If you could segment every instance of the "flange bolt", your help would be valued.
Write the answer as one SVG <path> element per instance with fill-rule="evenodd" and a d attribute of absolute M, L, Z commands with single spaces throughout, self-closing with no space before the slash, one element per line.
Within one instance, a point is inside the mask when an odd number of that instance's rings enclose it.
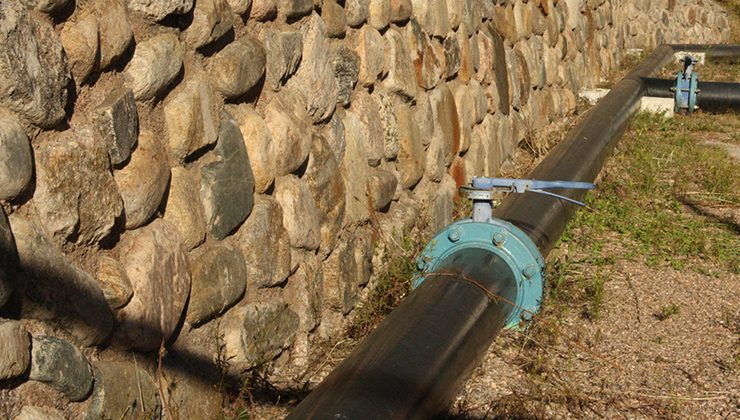
<path fill-rule="evenodd" d="M 503 245 L 504 244 L 506 240 L 506 236 L 505 232 L 499 230 L 494 233 L 492 238 L 494 245 L 499 246 Z"/>
<path fill-rule="evenodd" d="M 462 233 L 460 229 L 456 227 L 449 230 L 448 235 L 448 239 L 452 242 L 456 242 L 460 240 Z"/>
<path fill-rule="evenodd" d="M 539 269 L 537 265 L 533 264 L 530 264 L 523 269 L 523 274 L 527 279 L 531 279 L 532 278 L 538 273 Z"/>

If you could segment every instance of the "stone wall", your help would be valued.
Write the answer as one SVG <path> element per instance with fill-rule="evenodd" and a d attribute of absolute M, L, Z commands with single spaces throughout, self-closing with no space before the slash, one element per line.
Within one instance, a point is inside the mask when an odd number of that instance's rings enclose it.
<path fill-rule="evenodd" d="M 474 175 L 493 175 L 526 136 L 545 130 L 575 110 L 577 90 L 594 85 L 619 65 L 628 48 L 649 48 L 663 42 L 722 42 L 729 21 L 719 6 L 706 0 L 164 0 L 3 0 L 0 4 L 0 196 L 0 307 L 0 379 L 6 416 L 58 415 L 117 418 L 180 408 L 193 417 L 209 417 L 221 404 L 205 372 L 219 368 L 236 377 L 276 359 L 278 366 L 303 366 L 316 341 L 336 335 L 373 277 L 373 254 L 390 236 L 397 239 L 423 216 L 437 229 L 450 222 L 455 189 Z M 163 366 L 156 357 L 166 348 L 171 356 Z"/>

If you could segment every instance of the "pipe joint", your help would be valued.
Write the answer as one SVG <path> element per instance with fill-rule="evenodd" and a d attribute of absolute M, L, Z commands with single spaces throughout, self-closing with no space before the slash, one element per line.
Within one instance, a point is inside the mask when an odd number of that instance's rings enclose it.
<path fill-rule="evenodd" d="M 545 262 L 543 257 L 532 240 L 521 230 L 509 222 L 495 218 L 490 218 L 485 222 L 477 222 L 470 219 L 454 222 L 443 229 L 428 243 L 417 261 L 419 272 L 413 281 L 413 288 L 420 286 L 430 274 L 438 272 L 448 257 L 465 250 L 484 250 L 500 257 L 504 260 L 516 277 L 517 292 L 515 301 L 509 302 L 513 307 L 510 315 L 506 322 L 506 328 L 518 327 L 522 321 L 528 321 L 539 311 L 543 292 Z M 495 290 L 488 291 L 495 294 Z"/>

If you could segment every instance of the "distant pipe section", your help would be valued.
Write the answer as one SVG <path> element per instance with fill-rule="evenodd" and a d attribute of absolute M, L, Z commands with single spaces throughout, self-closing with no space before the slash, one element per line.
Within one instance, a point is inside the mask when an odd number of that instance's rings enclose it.
<path fill-rule="evenodd" d="M 718 82 L 700 81 L 698 82 L 697 101 L 697 105 L 699 109 L 709 112 L 740 111 L 740 83 Z M 655 78 L 644 78 L 643 82 L 646 88 L 645 96 L 671 98 L 675 97 L 675 90 L 676 84 L 675 80 L 671 80 Z"/>
<path fill-rule="evenodd" d="M 530 316 L 539 306 L 539 302 L 532 303 L 531 298 L 541 292 L 544 258 L 552 249 L 574 211 L 574 205 L 541 194 L 527 192 L 508 196 L 487 222 L 464 220 L 453 223 L 437 234 L 424 251 L 430 261 L 423 258 L 418 262 L 422 277 L 416 279 L 417 287 L 400 304 L 287 418 L 292 419 L 314 418 L 319 419 L 425 419 L 441 414 L 450 406 L 467 376 L 477 366 L 493 340 L 505 325 L 514 325 Z M 709 59 L 740 57 L 740 46 L 722 46 L 664 45 L 659 47 L 612 89 L 534 170 L 529 179 L 593 182 L 635 113 L 646 90 L 643 81 L 673 59 L 675 51 L 706 52 Z M 578 200 L 585 194 L 584 190 L 563 189 L 554 191 L 560 195 Z"/>

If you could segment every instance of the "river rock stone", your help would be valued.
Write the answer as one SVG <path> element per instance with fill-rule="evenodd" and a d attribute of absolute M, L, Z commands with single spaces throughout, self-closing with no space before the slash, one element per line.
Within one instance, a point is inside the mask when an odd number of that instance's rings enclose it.
<path fill-rule="evenodd" d="M 159 21 L 171 14 L 188 14 L 193 8 L 194 0 L 161 0 L 157 1 L 145 0 L 128 0 L 127 4 L 129 9 L 135 11 L 139 12 L 145 15 L 149 18 L 155 21 Z"/>
<path fill-rule="evenodd" d="M 494 45 L 492 35 L 485 29 L 478 32 L 477 36 L 474 37 L 478 47 L 479 57 L 479 67 L 475 77 L 480 83 L 487 84 L 493 82 L 493 63 Z"/>
<path fill-rule="evenodd" d="M 364 87 L 368 87 L 373 85 L 384 72 L 385 62 L 385 51 L 383 38 L 378 31 L 370 26 L 366 25 L 359 29 L 357 37 L 357 44 L 355 50 L 359 58 L 359 66 L 358 79 Z"/>
<path fill-rule="evenodd" d="M 445 62 L 444 77 L 448 79 L 457 75 L 461 65 L 461 54 L 459 42 L 455 33 L 451 33 L 444 39 L 443 45 L 445 57 Z"/>
<path fill-rule="evenodd" d="M 364 153 L 367 158 L 367 164 L 374 167 L 380 164 L 384 155 L 384 131 L 381 113 L 381 108 L 378 99 L 378 95 L 371 95 L 364 91 L 358 91 L 349 113 L 352 113 L 354 118 L 349 123 L 359 122 L 360 127 L 349 127 L 362 137 L 360 140 L 365 149 Z"/>
<path fill-rule="evenodd" d="M 290 80 L 287 86 L 299 93 L 305 100 L 300 102 L 307 104 L 306 108 L 314 123 L 319 123 L 325 121 L 331 117 L 335 109 L 337 101 L 338 88 L 331 61 L 329 44 L 326 37 L 326 29 L 324 23 L 317 14 L 314 12 L 302 28 L 303 40 L 303 51 L 302 60 L 297 72 Z"/>
<path fill-rule="evenodd" d="M 23 128 L 16 119 L 9 113 L 0 111 L 0 200 L 10 200 L 14 198 L 27 188 L 33 174 L 33 164 L 31 146 L 28 138 Z"/>
<path fill-rule="evenodd" d="M 339 165 L 329 145 L 323 136 L 314 134 L 313 138 L 310 156 L 305 174 L 306 181 L 319 213 L 320 234 L 321 242 L 320 250 L 323 255 L 327 255 L 335 245 L 338 233 L 342 225 L 345 212 L 345 186 L 339 169 Z"/>
<path fill-rule="evenodd" d="M 345 11 L 348 25 L 354 28 L 360 27 L 367 21 L 369 12 L 369 6 L 370 0 L 345 0 Z"/>
<path fill-rule="evenodd" d="M 250 15 L 250 17 L 259 21 L 263 21 L 268 20 L 274 18 L 277 13 L 277 0 L 252 0 L 252 5 Z"/>
<path fill-rule="evenodd" d="M 439 182 L 441 180 L 446 168 L 452 163 L 453 158 L 459 149 L 460 141 L 460 135 L 457 108 L 452 93 L 447 85 L 441 85 L 434 90 L 430 92 L 429 97 L 433 115 L 434 125 L 434 130 L 427 153 L 426 174 L 432 181 Z"/>
<path fill-rule="evenodd" d="M 362 230 L 361 228 L 356 235 L 339 241 L 329 257 L 323 262 L 324 280 L 324 308 L 334 312 L 345 314 L 349 313 L 355 305 L 360 286 L 366 284 L 370 277 L 370 264 L 365 254 L 367 250 L 360 238 Z"/>
<path fill-rule="evenodd" d="M 581 12 L 583 0 L 566 0 L 558 3 L 558 7 L 562 10 L 564 10 L 566 28 L 573 30 L 578 26 L 579 17 Z"/>
<path fill-rule="evenodd" d="M 434 131 L 434 123 L 432 110 L 428 92 L 420 92 L 417 96 L 417 101 L 414 110 L 414 119 L 419 127 L 420 136 L 422 140 L 422 143 L 425 147 L 429 145 Z"/>
<path fill-rule="evenodd" d="M 273 145 L 272 136 L 268 127 L 265 121 L 252 107 L 245 104 L 241 104 L 229 108 L 229 112 L 232 114 L 239 125 L 249 157 L 255 180 L 255 193 L 262 193 L 266 192 L 272 184 L 275 176 L 275 163 L 276 157 L 273 151 Z"/>
<path fill-rule="evenodd" d="M 118 361 L 99 361 L 93 363 L 95 382 L 91 396 L 87 404 L 84 420 L 103 419 L 140 418 L 160 418 L 161 408 L 156 384 L 152 378 L 145 370 L 134 363 Z"/>
<path fill-rule="evenodd" d="M 489 130 L 487 126 L 485 118 L 482 123 L 475 126 L 472 131 L 471 138 L 471 145 L 468 151 L 463 157 L 465 161 L 465 166 L 467 172 L 476 176 L 494 176 L 497 174 L 490 175 L 485 172 L 486 147 L 489 142 Z"/>
<path fill-rule="evenodd" d="M 199 179 L 191 168 L 175 167 L 171 169 L 171 177 L 167 203 L 164 214 L 164 220 L 173 226 L 179 231 L 184 247 L 189 250 L 195 248 L 204 241 L 206 233 L 206 222 L 203 207 L 200 196 Z"/>
<path fill-rule="evenodd" d="M 242 36 L 236 41 L 229 44 L 216 54 L 210 61 L 209 69 L 211 80 L 215 89 L 227 98 L 236 98 L 245 94 L 257 84 L 263 76 L 265 72 L 266 55 L 263 46 L 255 39 L 250 36 Z"/>
<path fill-rule="evenodd" d="M 504 39 L 511 40 L 513 43 L 516 39 L 517 34 L 516 31 L 515 20 L 512 5 L 497 5 L 494 10 L 493 26 L 494 24 L 496 30 Z"/>
<path fill-rule="evenodd" d="M 26 7 L 35 9 L 44 13 L 52 13 L 56 11 L 60 10 L 67 6 L 70 2 L 70 0 L 21 0 L 20 2 L 26 5 Z"/>
<path fill-rule="evenodd" d="M 489 105 L 489 99 L 486 91 L 482 85 L 473 79 L 469 83 L 468 87 L 473 97 L 475 112 L 474 124 L 480 124 L 488 113 L 495 113 L 498 109 L 498 99 L 497 92 L 494 85 L 492 90 L 496 92 L 496 96 L 490 99 L 495 100 L 495 106 Z"/>
<path fill-rule="evenodd" d="M 291 91 L 280 91 L 266 107 L 264 113 L 264 118 L 272 136 L 272 152 L 275 157 L 275 176 L 287 175 L 299 169 L 305 162 L 310 151 L 311 138 L 308 134 L 311 129 L 311 122 L 309 116 L 296 96 Z"/>
<path fill-rule="evenodd" d="M 126 52 L 134 40 L 134 36 L 132 28 L 125 5 L 123 0 L 105 0 L 93 2 L 93 5 L 99 28 L 105 28 L 99 32 L 99 52 L 100 56 L 99 61 L 101 69 L 106 69 L 115 64 L 116 60 Z"/>
<path fill-rule="evenodd" d="M 3 344 L 3 350 L 0 354 L 0 380 L 13 379 L 23 374 L 27 371 L 30 364 L 30 354 L 31 340 L 28 333 L 19 321 L 0 319 L 0 340 Z"/>
<path fill-rule="evenodd" d="M 335 113 L 332 118 L 320 131 L 321 135 L 325 138 L 337 162 L 341 162 L 343 158 L 346 146 L 345 133 L 345 128 L 339 113 Z"/>
<path fill-rule="evenodd" d="M 192 274 L 191 293 L 187 312 L 186 321 L 193 325 L 199 325 L 222 313 L 234 304 L 244 295 L 247 282 L 247 266 L 243 255 L 239 250 L 229 244 L 219 244 L 209 248 L 192 263 Z"/>
<path fill-rule="evenodd" d="M 390 24 L 391 14 L 391 0 L 370 0 L 368 8 L 368 23 L 377 30 L 384 30 Z"/>
<path fill-rule="evenodd" d="M 379 247 L 378 252 L 373 253 L 373 261 L 383 261 L 382 258 L 390 252 L 398 249 L 396 244 L 402 244 L 404 239 L 420 219 L 421 211 L 419 204 L 410 192 L 404 192 L 400 196 L 398 201 L 392 201 L 388 213 L 382 213 L 378 214 L 378 221 L 382 232 L 385 239 L 378 242 Z"/>
<path fill-rule="evenodd" d="M 233 29 L 233 13 L 227 0 L 198 0 L 195 4 L 192 21 L 182 35 L 183 41 L 195 48 L 199 48 L 212 43 L 216 41 Z"/>
<path fill-rule="evenodd" d="M 405 22 L 409 20 L 412 14 L 413 9 L 412 5 L 411 0 L 390 0 L 391 12 L 391 21 L 395 23 L 401 23 Z"/>
<path fill-rule="evenodd" d="M 67 100 L 67 85 L 70 75 L 66 56 L 59 38 L 49 24 L 30 15 L 22 3 L 15 1 L 8 1 L 0 3 L 0 45 L 4 45 L 0 50 L 0 105 L 14 111 L 26 121 L 44 128 L 51 128 L 66 118 L 65 107 Z"/>
<path fill-rule="evenodd" d="M 398 125 L 396 111 L 396 102 L 393 97 L 379 90 L 377 97 L 380 110 L 381 124 L 383 132 L 383 154 L 386 159 L 390 160 L 394 160 L 397 156 L 399 148 L 398 131 Z"/>
<path fill-rule="evenodd" d="M 186 157 L 199 150 L 216 142 L 218 135 L 218 122 L 219 118 L 216 100 L 209 84 L 204 80 L 194 79 L 185 83 L 182 88 L 168 99 L 164 106 L 165 125 L 169 147 L 169 155 L 174 162 L 183 162 Z"/>
<path fill-rule="evenodd" d="M 101 256 L 98 260 L 96 275 L 96 279 L 109 305 L 113 309 L 119 309 L 127 304 L 131 299 L 133 295 L 133 290 L 130 282 L 122 265 L 116 260 L 110 257 L 105 256 Z"/>
<path fill-rule="evenodd" d="M 499 101 L 499 109 L 508 116 L 511 102 L 511 91 L 506 56 L 503 39 L 499 33 L 490 26 L 487 32 L 491 37 L 493 43 L 492 58 L 493 69 L 495 85 L 498 89 Z"/>
<path fill-rule="evenodd" d="M 359 58 L 350 48 L 342 44 L 332 48 L 330 61 L 332 65 L 337 84 L 337 102 L 345 106 L 349 105 L 353 93 L 354 87 L 358 80 L 359 64 Z"/>
<path fill-rule="evenodd" d="M 233 12 L 239 15 L 244 15 L 248 11 L 249 11 L 252 5 L 252 0 L 227 0 L 230 7 Z"/>
<path fill-rule="evenodd" d="M 78 85 L 83 83 L 93 71 L 98 62 L 99 44 L 99 28 L 97 19 L 94 14 L 89 12 L 83 14 L 74 21 L 68 21 L 64 26 L 60 34 L 61 41 L 68 58 L 71 72 Z"/>
<path fill-rule="evenodd" d="M 438 84 L 442 77 L 444 68 L 444 55 L 437 53 L 434 42 L 427 39 L 426 35 L 418 24 L 412 20 L 407 26 L 407 30 L 406 39 L 410 46 L 417 81 L 417 84 L 424 89 L 432 89 Z"/>
<path fill-rule="evenodd" d="M 212 236 L 219 240 L 225 238 L 246 219 L 253 207 L 254 179 L 251 166 L 243 138 L 238 125 L 228 113 L 223 112 L 222 116 L 218 142 L 214 151 L 217 160 L 206 165 L 201 170 L 201 196 L 204 207 L 204 213 Z"/>
<path fill-rule="evenodd" d="M 13 419 L 15 420 L 65 420 L 63 413 L 53 408 L 49 407 L 25 406 L 21 409 L 20 414 Z"/>
<path fill-rule="evenodd" d="M 275 301 L 271 302 L 257 302 L 238 306 L 227 313 L 221 320 L 221 330 L 224 336 L 224 355 L 229 362 L 229 367 L 232 372 L 240 373 L 270 361 L 279 355 L 293 343 L 299 326 L 300 320 L 297 314 L 290 309 L 286 303 Z"/>
<path fill-rule="evenodd" d="M 426 163 L 423 144 L 420 135 L 420 131 L 417 123 L 414 118 L 414 111 L 407 105 L 399 105 L 396 110 L 397 114 L 399 141 L 399 150 L 396 166 L 400 175 L 400 183 L 403 188 L 409 189 L 416 185 L 421 179 L 424 173 Z"/>
<path fill-rule="evenodd" d="M 303 44 L 301 33 L 290 31 L 280 31 L 273 29 L 266 29 L 264 33 L 264 40 L 266 55 L 265 85 L 276 92 L 297 70 L 302 58 Z"/>
<path fill-rule="evenodd" d="M 150 351 L 159 347 L 163 341 L 167 340 L 175 330 L 180 319 L 190 292 L 191 280 L 187 255 L 183 249 L 176 229 L 159 218 L 150 224 L 125 235 L 119 245 L 121 260 L 134 291 L 133 297 L 127 306 L 118 312 L 118 327 L 116 331 L 116 337 L 121 344 L 128 348 L 141 351 Z"/>
<path fill-rule="evenodd" d="M 181 71 L 183 63 L 182 53 L 180 43 L 175 35 L 167 33 L 155 36 L 137 44 L 133 57 L 125 69 L 124 76 L 126 83 L 132 90 L 136 100 L 148 100 L 162 93 Z"/>
<path fill-rule="evenodd" d="M 475 100 L 469 87 L 456 80 L 448 83 L 448 85 L 454 97 L 457 111 L 457 118 L 459 127 L 460 139 L 460 145 L 458 151 L 461 155 L 467 152 L 470 146 L 471 142 L 472 127 L 474 126 L 476 117 Z"/>
<path fill-rule="evenodd" d="M 313 7 L 313 0 L 278 0 L 278 12 L 288 20 L 293 20 L 308 14 L 312 11 Z"/>
<path fill-rule="evenodd" d="M 97 142 L 90 130 L 85 129 L 78 131 L 69 130 L 36 147 L 36 190 L 33 200 L 47 230 L 56 236 L 81 243 L 94 243 L 108 235 L 122 210 L 122 201 L 109 167 L 108 157 L 103 145 Z"/>
<path fill-rule="evenodd" d="M 190 419 L 207 419 L 220 416 L 224 409 L 224 401 L 223 388 L 220 383 L 221 377 L 219 372 L 206 372 L 198 366 L 191 366 L 185 362 L 175 359 L 171 361 L 164 361 L 158 381 L 163 384 L 160 388 L 164 394 L 160 399 L 166 402 L 167 406 L 177 408 L 177 413 L 186 413 Z"/>
<path fill-rule="evenodd" d="M 63 340 L 49 336 L 33 337 L 32 343 L 30 379 L 43 383 L 59 391 L 72 402 L 83 401 L 89 394 L 93 385 L 93 378 L 90 364 L 84 355 L 77 348 Z"/>
<path fill-rule="evenodd" d="M 306 182 L 292 175 L 290 175 L 276 179 L 274 196 L 283 209 L 283 224 L 286 229 L 292 247 L 310 250 L 315 250 L 319 248 L 321 238 L 320 234 L 319 215 L 313 198 Z"/>
<path fill-rule="evenodd" d="M 345 189 L 345 202 L 346 207 L 344 224 L 349 225 L 363 223 L 369 219 L 369 207 L 366 188 L 367 177 L 369 170 L 366 141 L 365 143 L 366 133 L 360 120 L 354 113 L 347 112 L 344 120 L 346 144 L 346 150 L 340 166 L 340 172 L 344 181 Z"/>
<path fill-rule="evenodd" d="M 395 194 L 398 181 L 396 177 L 393 173 L 375 168 L 370 171 L 367 182 L 367 194 L 375 211 L 382 211 L 387 208 Z"/>
<path fill-rule="evenodd" d="M 450 28 L 449 18 L 447 6 L 447 0 L 412 0 L 413 12 L 413 16 L 427 33 L 436 37 L 442 37 L 446 36 Z"/>
<path fill-rule="evenodd" d="M 327 35 L 332 38 L 340 38 L 345 35 L 347 23 L 344 8 L 334 0 L 323 0 L 321 6 L 321 17 L 326 25 Z"/>
<path fill-rule="evenodd" d="M 283 211 L 279 203 L 270 196 L 257 195 L 253 211 L 235 236 L 236 243 L 243 253 L 246 260 L 249 285 L 260 288 L 272 287 L 282 283 L 290 275 L 292 268 L 290 246 L 290 240 L 283 224 Z"/>
<path fill-rule="evenodd" d="M 388 58 L 388 74 L 383 83 L 385 88 L 392 92 L 396 93 L 409 100 L 414 100 L 416 92 L 416 74 L 410 54 L 408 50 L 406 42 L 402 34 L 394 28 L 387 30 L 384 36 Z"/>
<path fill-rule="evenodd" d="M 19 264 L 18 282 L 14 285 L 23 300 L 23 318 L 43 320 L 50 323 L 67 332 L 81 344 L 91 346 L 98 344 L 107 339 L 113 326 L 113 316 L 104 296 L 96 281 L 87 273 L 69 263 L 61 252 L 27 219 L 13 214 L 9 219 L 18 252 Z"/>
<path fill-rule="evenodd" d="M 139 134 L 139 119 L 133 92 L 129 89 L 120 88 L 112 91 L 98 107 L 93 111 L 93 127 L 96 135 L 103 140 L 106 146 L 112 165 L 120 165 L 129 159 L 132 149 L 137 142 Z"/>
<path fill-rule="evenodd" d="M 284 290 L 284 297 L 289 306 L 299 317 L 299 332 L 310 332 L 315 330 L 321 320 L 323 277 L 322 261 L 319 257 L 305 259 L 296 272 L 289 278 Z"/>
<path fill-rule="evenodd" d="M 464 27 L 458 30 L 457 37 L 460 48 L 460 66 L 457 75 L 457 79 L 463 83 L 467 83 L 472 79 L 473 79 L 476 73 L 476 68 L 473 57 L 475 52 L 471 49 L 474 44 L 477 48 L 477 38 L 468 39 Z"/>
<path fill-rule="evenodd" d="M 134 229 L 141 226 L 151 219 L 161 202 L 169 184 L 170 176 L 170 170 L 167 160 L 165 148 L 152 132 L 146 130 L 141 132 L 139 145 L 132 155 L 131 160 L 127 166 L 120 170 L 115 172 L 114 176 L 124 204 L 125 225 L 126 229 Z"/>
<path fill-rule="evenodd" d="M 358 278 L 358 267 L 356 257 L 356 245 L 351 236 L 339 241 L 336 247 L 322 265 L 324 274 L 323 285 L 323 304 L 326 309 L 343 314 L 349 313 L 354 307 L 356 303 L 359 290 L 358 283 L 362 283 Z"/>

